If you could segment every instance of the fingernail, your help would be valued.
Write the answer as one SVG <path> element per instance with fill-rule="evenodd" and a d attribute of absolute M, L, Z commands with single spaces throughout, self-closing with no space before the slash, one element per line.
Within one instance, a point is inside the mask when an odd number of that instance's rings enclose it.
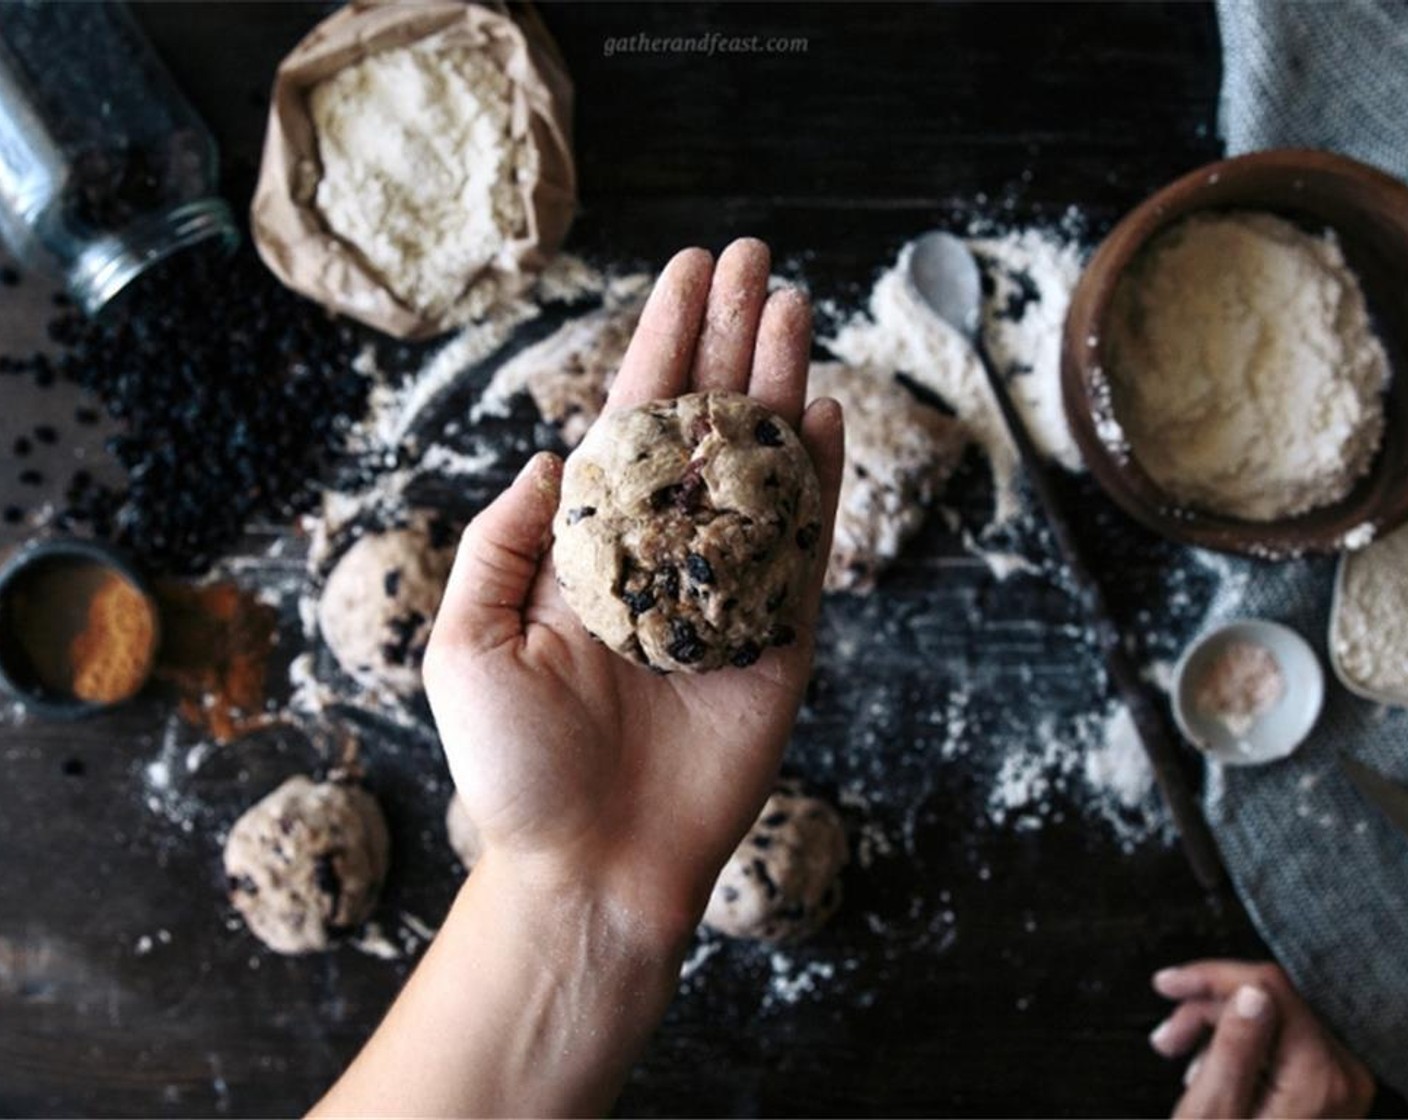
<path fill-rule="evenodd" d="M 1191 1085 L 1193 1081 L 1196 1077 L 1203 1061 L 1203 1056 L 1200 1054 L 1190 1062 L 1185 1071 L 1183 1081 L 1185 1088 Z"/>
<path fill-rule="evenodd" d="M 1155 990 L 1168 996 L 1176 987 L 1183 974 L 1179 968 L 1165 968 L 1155 973 L 1152 978 L 1152 984 Z"/>
<path fill-rule="evenodd" d="M 1150 1045 L 1156 1050 L 1162 1050 L 1163 1043 L 1165 1042 L 1172 1027 L 1171 1019 L 1167 1019 L 1162 1022 L 1150 1033 L 1149 1038 Z"/>
<path fill-rule="evenodd" d="M 557 492 L 560 460 L 549 452 L 537 452 L 522 468 L 516 481 L 532 480 L 539 491 L 549 496 L 555 496 Z"/>
<path fill-rule="evenodd" d="M 1262 1018 L 1267 1012 L 1270 1006 L 1270 999 L 1266 992 L 1253 985 L 1244 985 L 1236 991 L 1233 1001 L 1233 1008 L 1236 1014 L 1243 1019 L 1254 1020 Z"/>

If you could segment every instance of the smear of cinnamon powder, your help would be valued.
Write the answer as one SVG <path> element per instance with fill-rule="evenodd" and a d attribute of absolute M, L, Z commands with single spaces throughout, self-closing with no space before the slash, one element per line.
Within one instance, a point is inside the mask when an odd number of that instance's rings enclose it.
<path fill-rule="evenodd" d="M 180 715 L 193 725 L 208 732 L 217 743 L 225 743 L 264 725 L 269 719 L 264 711 L 269 658 L 277 639 L 278 611 L 235 583 L 223 582 L 200 586 L 169 582 L 156 588 L 163 628 L 163 642 L 155 675 L 178 691 Z"/>

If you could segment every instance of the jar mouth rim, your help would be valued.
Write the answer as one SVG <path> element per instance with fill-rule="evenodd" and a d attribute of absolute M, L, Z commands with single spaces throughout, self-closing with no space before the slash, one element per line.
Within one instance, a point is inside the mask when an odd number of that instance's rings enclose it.
<path fill-rule="evenodd" d="M 239 232 L 228 204 L 221 197 L 207 197 L 144 216 L 120 231 L 94 241 L 84 249 L 68 272 L 68 287 L 77 304 L 89 315 L 97 315 L 125 288 L 141 274 L 178 251 L 212 239 L 220 240 L 227 252 L 233 250 L 239 241 Z"/>

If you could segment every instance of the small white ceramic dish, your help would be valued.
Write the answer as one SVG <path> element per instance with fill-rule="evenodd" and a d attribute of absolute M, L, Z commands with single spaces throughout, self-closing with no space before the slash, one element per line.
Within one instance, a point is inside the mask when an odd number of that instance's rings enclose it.
<path fill-rule="evenodd" d="M 1242 619 L 1219 625 L 1196 638 L 1185 651 L 1174 670 L 1171 692 L 1175 719 L 1182 732 L 1201 752 L 1227 765 L 1257 765 L 1288 757 L 1303 741 L 1318 719 L 1324 700 L 1324 673 L 1316 654 L 1302 636 L 1282 624 L 1260 619 Z M 1258 716 L 1244 734 L 1237 734 L 1221 719 L 1198 710 L 1192 700 L 1205 672 L 1229 645 L 1241 641 L 1257 645 L 1270 652 L 1281 672 L 1284 686 L 1280 697 L 1270 709 Z"/>
<path fill-rule="evenodd" d="M 1408 693 L 1376 689 L 1359 682 L 1347 672 L 1339 656 L 1337 636 L 1340 620 L 1342 599 L 1349 565 L 1355 562 L 1358 553 L 1346 553 L 1339 561 L 1335 580 L 1327 643 L 1331 668 L 1342 685 L 1349 691 L 1363 698 L 1381 704 L 1408 708 Z"/>

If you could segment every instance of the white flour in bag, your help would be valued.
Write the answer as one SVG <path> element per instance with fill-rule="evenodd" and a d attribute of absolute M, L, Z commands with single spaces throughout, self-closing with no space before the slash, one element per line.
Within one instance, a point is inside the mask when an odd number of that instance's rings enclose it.
<path fill-rule="evenodd" d="M 356 248 L 393 294 L 406 306 L 434 318 L 455 311 L 460 318 L 474 316 L 500 296 L 496 288 L 477 300 L 467 289 L 470 280 L 498 256 L 507 241 L 524 235 L 527 220 L 520 182 L 531 173 L 532 147 L 511 135 L 511 81 L 490 55 L 463 47 L 447 48 L 435 36 L 407 46 L 379 51 L 317 83 L 308 96 L 322 170 L 315 197 L 317 209 L 332 232 Z"/>

